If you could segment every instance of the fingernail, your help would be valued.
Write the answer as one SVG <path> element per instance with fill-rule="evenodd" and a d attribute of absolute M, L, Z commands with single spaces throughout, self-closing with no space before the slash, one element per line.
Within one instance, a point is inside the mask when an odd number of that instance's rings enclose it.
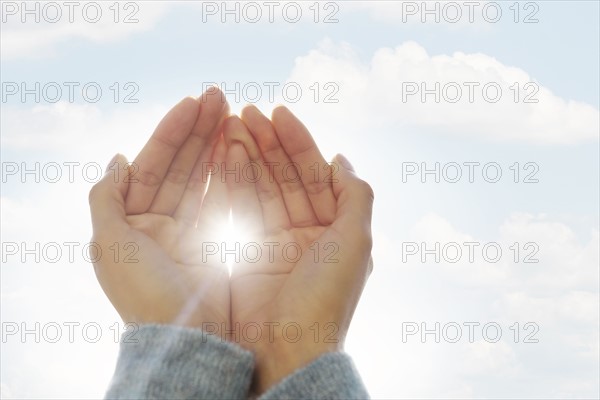
<path fill-rule="evenodd" d="M 354 168 L 350 162 L 346 157 L 341 154 L 337 154 L 336 157 L 336 158 L 341 165 L 346 169 L 353 171 L 354 171 Z"/>

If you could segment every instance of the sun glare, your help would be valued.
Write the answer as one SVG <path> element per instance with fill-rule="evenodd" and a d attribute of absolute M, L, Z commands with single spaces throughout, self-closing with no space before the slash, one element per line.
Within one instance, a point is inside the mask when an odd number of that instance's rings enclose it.
<path fill-rule="evenodd" d="M 246 240 L 245 235 L 238 223 L 238 227 L 234 223 L 232 214 L 230 212 L 227 220 L 222 222 L 218 237 L 219 239 L 219 250 L 221 257 L 225 258 L 225 265 L 228 269 L 229 275 L 231 275 L 233 266 L 237 257 L 239 257 Z"/>

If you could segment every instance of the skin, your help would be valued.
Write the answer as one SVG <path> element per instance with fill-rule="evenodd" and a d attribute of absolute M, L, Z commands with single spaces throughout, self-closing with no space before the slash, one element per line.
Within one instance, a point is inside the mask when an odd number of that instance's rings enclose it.
<path fill-rule="evenodd" d="M 334 161 L 339 168 L 333 176 L 326 173 L 316 175 L 309 167 L 317 163 L 322 171 L 327 164 L 307 129 L 286 107 L 279 107 L 274 110 L 270 121 L 253 106 L 244 108 L 240 119 L 232 115 L 224 124 L 224 135 L 229 147 L 227 162 L 232 165 L 236 162 L 244 165 L 251 161 L 260 166 L 260 179 L 256 182 L 228 180 L 234 220 L 251 221 L 253 241 L 257 243 L 274 242 L 280 244 L 279 249 L 288 243 L 297 243 L 302 250 L 299 260 L 275 250 L 273 260 L 265 248 L 259 261 L 235 266 L 231 277 L 232 321 L 239 322 L 241 327 L 254 323 L 262 326 L 262 334 L 257 341 L 249 334 L 250 342 L 241 335 L 241 344 L 256 354 L 254 389 L 260 394 L 296 369 L 306 365 L 326 352 L 341 350 L 355 308 L 372 267 L 370 255 L 372 243 L 370 230 L 373 193 L 369 185 L 356 176 L 347 160 L 338 155 Z M 293 182 L 295 175 L 281 171 L 292 162 L 296 163 L 302 181 Z M 283 329 L 286 323 L 300 328 L 301 332 L 296 328 Z"/>
<path fill-rule="evenodd" d="M 256 364 L 253 391 L 260 394 L 294 371 L 328 352 L 341 350 L 354 311 L 372 267 L 371 250 L 371 220 L 373 192 L 369 185 L 357 177 L 348 161 L 339 154 L 333 161 L 337 168 L 330 169 L 305 126 L 286 107 L 276 107 L 270 120 L 252 106 L 244 108 L 240 118 L 228 115 L 228 108 L 218 93 L 205 102 L 187 97 L 169 112 L 135 160 L 137 183 L 115 178 L 114 171 L 126 165 L 125 157 L 118 155 L 105 176 L 89 193 L 95 241 L 104 249 L 115 243 L 137 245 L 137 264 L 102 256 L 94 265 L 99 282 L 124 321 L 140 323 L 160 323 L 202 328 L 211 323 L 223 327 L 261 327 L 261 335 L 245 334 L 229 337 L 222 328 L 218 333 L 222 338 L 235 341 L 255 354 Z M 244 239 L 263 245 L 262 255 L 248 263 L 243 257 L 232 269 L 231 278 L 217 256 L 203 260 L 200 242 L 219 242 L 218 232 L 227 219 L 230 207 L 234 222 L 245 234 Z M 253 162 L 249 177 L 213 174 L 205 196 L 206 173 L 199 165 L 210 161 L 231 171 Z M 286 243 L 301 247 L 301 257 L 285 257 L 281 250 Z M 277 243 L 272 258 L 265 243 Z M 319 174 L 310 169 L 317 162 Z M 301 179 L 295 180 L 294 167 Z M 294 326 L 284 332 L 287 323 Z"/>
<path fill-rule="evenodd" d="M 204 196 L 207 179 L 201 165 L 213 159 L 224 158 L 226 153 L 225 143 L 219 139 L 223 120 L 229 113 L 228 105 L 220 100 L 220 95 L 213 95 L 202 102 L 196 98 L 185 98 L 168 112 L 133 163 L 136 167 L 128 166 L 124 156 L 118 155 L 111 162 L 104 177 L 91 190 L 89 196 L 93 227 L 93 240 L 103 251 L 94 264 L 96 275 L 104 291 L 124 321 L 136 323 L 158 323 L 200 327 L 203 322 L 228 323 L 230 318 L 230 296 L 227 270 L 219 263 L 204 263 L 198 243 L 210 240 L 227 212 L 227 193 L 225 185 L 215 182 Z M 111 246 L 119 246 L 119 253 L 111 251 Z"/>

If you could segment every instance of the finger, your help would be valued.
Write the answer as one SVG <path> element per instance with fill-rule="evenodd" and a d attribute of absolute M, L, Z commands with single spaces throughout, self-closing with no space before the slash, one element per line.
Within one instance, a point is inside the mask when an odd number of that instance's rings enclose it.
<path fill-rule="evenodd" d="M 254 139 L 244 123 L 237 117 L 233 116 L 228 118 L 224 126 L 224 134 L 226 142 L 230 145 L 237 141 L 243 144 L 252 164 L 247 168 L 254 168 L 254 172 L 256 177 L 256 184 L 255 188 L 261 206 L 265 233 L 270 234 L 274 234 L 282 230 L 290 229 L 291 225 L 286 208 L 279 186 L 275 181 L 270 169 L 265 164 L 260 151 Z"/>
<path fill-rule="evenodd" d="M 348 234 L 347 236 L 355 239 L 359 242 L 368 237 L 368 241 L 364 243 L 370 245 L 371 235 L 371 226 L 372 212 L 374 197 L 373 191 L 369 184 L 357 177 L 351 164 L 343 155 L 339 154 L 334 159 L 334 163 L 339 166 L 339 172 L 337 181 L 333 183 L 333 190 L 337 200 L 337 210 L 335 220 L 333 224 L 335 231 Z"/>
<path fill-rule="evenodd" d="M 333 178 L 329 165 L 323 157 L 309 132 L 303 124 L 284 106 L 274 108 L 272 115 L 272 123 L 281 144 L 292 161 L 298 164 L 302 181 L 316 215 L 321 224 L 328 225 L 334 221 L 336 210 L 336 201 L 333 191 L 332 184 Z"/>
<path fill-rule="evenodd" d="M 239 232 L 243 232 L 253 236 L 258 235 L 262 236 L 264 232 L 263 220 L 261 207 L 253 180 L 255 179 L 251 168 L 247 169 L 246 176 L 241 172 L 250 162 L 248 155 L 242 143 L 238 142 L 234 142 L 228 149 L 226 164 L 227 173 L 225 174 L 225 178 L 230 197 L 232 214 L 234 223 Z"/>
<path fill-rule="evenodd" d="M 228 111 L 228 105 L 217 96 L 206 96 L 202 94 L 201 99 L 207 98 L 206 101 L 199 101 L 199 114 L 190 134 L 177 152 L 151 205 L 149 212 L 166 215 L 173 215 L 183 196 L 193 169 L 197 161 L 208 162 L 221 129 L 221 124 Z M 202 193 L 206 190 L 201 184 L 193 189 Z M 196 196 L 187 196 L 191 199 Z M 198 209 L 201 203 L 197 203 Z"/>
<path fill-rule="evenodd" d="M 226 183 L 221 177 L 217 170 L 210 175 L 208 189 L 202 203 L 198 220 L 198 227 L 204 229 L 209 232 L 215 232 L 222 228 L 223 224 L 229 224 L 229 203 L 227 187 Z M 224 139 L 221 137 L 215 148 L 212 159 L 212 163 L 219 169 L 224 165 L 227 153 L 227 148 Z M 188 213 L 195 219 L 196 212 Z"/>
<path fill-rule="evenodd" d="M 125 204 L 125 208 L 128 214 L 139 214 L 147 212 L 154 199 L 173 160 L 179 149 L 189 135 L 197 119 L 199 110 L 199 100 L 187 96 L 165 115 L 140 153 L 134 160 L 134 166 L 136 170 L 132 177 Z"/>
<path fill-rule="evenodd" d="M 125 198 L 127 194 L 129 184 L 128 173 L 123 170 L 126 169 L 127 160 L 123 155 L 118 154 L 111 160 L 103 178 L 92 187 L 89 194 L 89 202 L 92 220 L 94 235 L 113 235 L 118 238 L 120 232 L 125 232 L 128 228 L 125 209 Z"/>
<path fill-rule="evenodd" d="M 334 256 L 326 261 L 330 267 L 321 269 L 321 279 L 334 281 L 339 293 L 346 293 L 348 297 L 360 295 L 362 288 L 372 269 L 372 263 L 371 252 L 372 248 L 371 221 L 373 201 L 373 191 L 367 183 L 357 177 L 347 159 L 338 154 L 333 160 L 339 167 L 338 179 L 333 185 L 334 193 L 337 199 L 337 211 L 335 220 L 327 230 L 322 234 L 314 245 L 336 249 Z M 303 273 L 311 275 L 315 273 L 312 268 L 313 264 L 309 263 Z"/>
<path fill-rule="evenodd" d="M 319 224 L 308 196 L 300 179 L 299 173 L 281 145 L 270 120 L 254 106 L 248 106 L 243 109 L 241 118 L 257 143 L 267 168 L 279 186 L 289 218 L 291 225 L 298 227 L 312 226 Z"/>

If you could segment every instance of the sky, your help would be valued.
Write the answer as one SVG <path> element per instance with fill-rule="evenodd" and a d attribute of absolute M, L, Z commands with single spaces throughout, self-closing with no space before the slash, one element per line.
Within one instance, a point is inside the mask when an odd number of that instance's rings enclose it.
<path fill-rule="evenodd" d="M 1 398 L 101 398 L 113 375 L 123 323 L 102 292 L 85 251 L 91 232 L 87 195 L 102 169 L 117 151 L 133 159 L 166 111 L 186 95 L 198 96 L 212 83 L 220 86 L 236 114 L 248 103 L 255 103 L 267 116 L 277 104 L 285 104 L 305 123 L 327 159 L 343 152 L 375 191 L 373 268 L 345 344 L 373 398 L 596 398 L 600 397 L 599 296 L 599 171 L 600 5 L 595 1 L 403 2 L 399 1 L 213 2 L 23 2 L 1 1 L 1 172 Z"/>

